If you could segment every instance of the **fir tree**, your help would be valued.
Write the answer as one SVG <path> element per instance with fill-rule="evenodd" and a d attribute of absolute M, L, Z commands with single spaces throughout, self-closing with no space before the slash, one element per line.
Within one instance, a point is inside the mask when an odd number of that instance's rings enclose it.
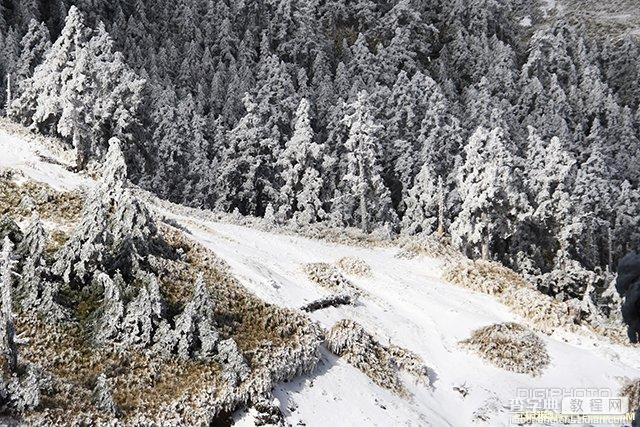
<path fill-rule="evenodd" d="M 347 173 L 344 178 L 346 183 L 342 197 L 347 198 L 349 204 L 353 206 L 353 214 L 363 231 L 368 232 L 372 225 L 395 224 L 397 218 L 392 208 L 389 191 L 383 181 L 378 156 L 380 150 L 378 138 L 379 126 L 374 123 L 368 102 L 366 92 L 361 92 L 355 102 L 350 105 L 351 113 L 344 118 L 344 122 L 349 128 L 349 136 L 345 143 L 347 154 Z"/>

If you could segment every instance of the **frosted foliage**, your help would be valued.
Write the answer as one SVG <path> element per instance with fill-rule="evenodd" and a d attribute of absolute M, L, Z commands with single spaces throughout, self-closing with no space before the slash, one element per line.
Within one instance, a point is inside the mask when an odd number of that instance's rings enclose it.
<path fill-rule="evenodd" d="M 115 402 L 113 396 L 113 394 L 110 383 L 104 373 L 102 373 L 97 378 L 95 387 L 93 391 L 93 395 L 94 403 L 98 409 L 111 415 L 118 415 L 120 411 Z"/>
<path fill-rule="evenodd" d="M 43 271 L 46 267 L 44 259 L 44 253 L 46 246 L 46 233 L 42 224 L 38 217 L 34 217 L 32 221 L 27 228 L 24 237 L 18 245 L 15 253 L 23 260 L 22 273 L 20 278 L 18 291 L 19 295 L 22 299 L 21 304 L 28 308 L 37 308 L 41 304 L 44 291 L 44 286 L 42 276 Z"/>
<path fill-rule="evenodd" d="M 636 408 L 640 408 L 640 380 L 631 380 L 626 383 L 621 390 L 620 395 L 629 398 L 629 408 L 631 409 Z"/>
<path fill-rule="evenodd" d="M 36 128 L 51 126 L 61 136 L 72 142 L 77 154 L 77 165 L 82 169 L 89 159 L 103 157 L 107 139 L 115 134 L 124 137 L 129 136 L 130 129 L 136 122 L 137 110 L 142 100 L 141 93 L 144 84 L 126 64 L 122 55 L 114 51 L 113 42 L 101 23 L 95 31 L 87 27 L 83 14 L 73 5 L 69 11 L 62 33 L 48 52 L 42 64 L 36 68 L 33 76 L 21 82 L 21 95 L 11 106 L 10 113 Z M 105 129 L 109 129 L 114 134 L 104 135 Z"/>
<path fill-rule="evenodd" d="M 403 228 L 410 234 L 425 232 L 429 233 L 435 231 L 438 221 L 438 211 L 440 199 L 438 192 L 438 179 L 426 164 L 416 177 L 414 186 L 409 191 L 406 200 L 406 210 L 402 222 Z"/>
<path fill-rule="evenodd" d="M 535 328 L 546 333 L 551 333 L 559 327 L 570 327 L 579 321 L 577 314 L 568 303 L 553 298 L 538 291 L 521 276 L 509 269 L 497 263 L 478 260 L 477 261 L 455 262 L 446 267 L 443 273 L 443 280 L 480 292 L 497 296 L 500 301 L 509 307 L 515 312 L 532 323 Z"/>
<path fill-rule="evenodd" d="M 522 190 L 518 169 L 520 162 L 507 146 L 507 140 L 503 129 L 497 127 L 491 131 L 480 127 L 471 137 L 465 148 L 466 161 L 461 170 L 458 190 L 462 201 L 461 211 L 451 227 L 453 243 L 460 247 L 475 250 L 486 258 L 490 256 L 490 245 L 496 239 L 503 239 L 511 235 L 519 221 L 523 220 L 528 212 L 528 201 Z"/>
<path fill-rule="evenodd" d="M 218 352 L 216 360 L 223 365 L 223 377 L 230 386 L 235 386 L 246 379 L 250 371 L 249 367 L 233 338 L 232 339 L 223 340 L 218 343 Z"/>
<path fill-rule="evenodd" d="M 93 286 L 103 290 L 103 302 L 101 308 L 101 317 L 96 328 L 96 340 L 99 342 L 104 342 L 108 340 L 117 340 L 121 339 L 124 314 L 124 303 L 122 299 L 122 279 L 118 276 L 114 281 L 105 273 L 99 272 L 94 277 Z"/>
<path fill-rule="evenodd" d="M 32 410 L 38 407 L 41 401 L 41 388 L 49 388 L 50 384 L 43 380 L 41 371 L 30 364 L 25 374 L 20 378 L 14 374 L 5 385 L 8 399 L 8 405 L 20 413 L 23 413 L 28 410 Z"/>
<path fill-rule="evenodd" d="M 143 284 L 138 291 L 138 295 L 130 302 L 126 305 L 126 313 L 123 322 L 123 334 L 124 340 L 133 346 L 147 347 L 151 346 L 153 335 L 163 315 L 163 303 L 161 298 L 158 280 L 153 274 L 144 274 L 141 280 Z"/>
<path fill-rule="evenodd" d="M 463 346 L 468 348 L 495 365 L 509 371 L 537 376 L 541 375 L 544 369 L 549 365 L 550 359 L 544 342 L 532 332 L 517 323 L 502 323 L 475 330 L 470 338 L 462 342 Z"/>
<path fill-rule="evenodd" d="M 219 339 L 218 334 L 211 322 L 213 321 L 213 313 L 215 305 L 203 278 L 199 277 L 195 285 L 195 289 L 192 298 L 187 304 L 182 312 L 175 321 L 175 335 L 177 343 L 177 352 L 180 357 L 187 358 L 194 356 L 205 358 L 211 357 L 214 352 L 217 343 Z"/>
<path fill-rule="evenodd" d="M 344 197 L 348 197 L 355 208 L 353 213 L 359 220 L 359 226 L 365 231 L 370 231 L 370 225 L 395 224 L 397 218 L 391 207 L 390 193 L 381 176 L 382 170 L 378 160 L 380 153 L 380 145 L 379 136 L 380 126 L 375 124 L 369 106 L 366 92 L 361 92 L 354 103 L 350 107 L 352 112 L 346 116 L 343 121 L 349 128 L 349 136 L 345 143 L 347 154 L 347 173 L 344 178 L 346 185 Z"/>
<path fill-rule="evenodd" d="M 302 99 L 296 112 L 293 136 L 286 144 L 279 162 L 282 168 L 283 185 L 281 189 L 282 199 L 282 204 L 279 210 L 282 217 L 288 218 L 292 216 L 299 222 L 303 224 L 311 223 L 324 217 L 324 212 L 320 198 L 320 193 L 323 186 L 323 181 L 317 166 L 322 158 L 322 151 L 323 147 L 314 141 L 315 137 L 310 121 L 310 105 L 306 99 Z"/>

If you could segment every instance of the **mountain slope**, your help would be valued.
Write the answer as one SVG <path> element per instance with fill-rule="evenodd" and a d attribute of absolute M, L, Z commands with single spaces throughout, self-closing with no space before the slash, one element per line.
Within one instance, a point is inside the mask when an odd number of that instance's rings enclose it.
<path fill-rule="evenodd" d="M 539 378 L 505 371 L 491 365 L 460 347 L 457 343 L 469 337 L 473 330 L 494 323 L 510 321 L 527 323 L 493 298 L 445 283 L 441 277 L 444 260 L 423 257 L 407 259 L 397 257 L 399 247 L 355 247 L 208 220 L 205 215 L 184 215 L 188 211 L 157 202 L 150 196 L 151 206 L 161 216 L 171 219 L 189 232 L 187 236 L 205 246 L 228 263 L 234 276 L 250 291 L 260 298 L 274 305 L 296 309 L 328 293 L 308 279 L 301 267 L 307 263 L 323 262 L 332 263 L 345 256 L 361 258 L 371 267 L 372 277 L 346 276 L 364 293 L 356 305 L 320 310 L 308 315 L 326 328 L 345 318 L 355 320 L 384 344 L 391 343 L 407 348 L 422 357 L 431 370 L 431 386 L 418 385 L 409 377 L 403 378 L 412 397 L 401 397 L 376 385 L 359 370 L 325 350 L 320 364 L 315 372 L 278 386 L 274 391 L 287 423 L 311 426 L 330 425 L 468 425 L 473 420 L 486 419 L 489 425 L 507 425 L 509 421 L 509 401 L 516 398 L 517 388 L 548 387 L 565 387 L 609 388 L 616 394 L 624 377 L 635 378 L 640 377 L 640 355 L 635 349 L 608 344 L 603 340 L 560 331 L 551 336 L 540 335 L 548 347 L 552 363 Z M 41 141 L 14 134 L 15 130 L 0 130 L 0 168 L 18 169 L 24 176 L 23 181 L 30 180 L 47 183 L 64 191 L 94 185 L 91 179 L 71 172 L 61 165 L 49 162 L 60 153 L 43 146 Z M 254 423 L 251 413 L 239 413 L 239 424 L 250 425 Z M 466 397 L 453 388 L 465 386 L 469 391 Z"/>

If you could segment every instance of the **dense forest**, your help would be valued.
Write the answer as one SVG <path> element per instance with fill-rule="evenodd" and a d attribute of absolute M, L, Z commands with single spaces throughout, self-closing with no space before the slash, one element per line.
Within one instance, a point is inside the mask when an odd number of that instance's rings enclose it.
<path fill-rule="evenodd" d="M 468 256 L 494 259 L 534 279 L 541 291 L 561 299 L 589 297 L 605 308 L 604 293 L 619 260 L 639 243 L 640 181 L 640 44 L 634 38 L 598 39 L 559 16 L 545 16 L 534 2 L 518 0 L 276 0 L 30 1 L 4 0 L 0 2 L 0 39 L 1 107 L 10 118 L 42 133 L 57 136 L 77 150 L 79 169 L 104 158 L 110 137 L 117 136 L 123 143 L 131 177 L 137 184 L 169 200 L 194 206 L 269 218 L 278 223 L 360 227 L 366 232 L 417 234 L 440 231 Z"/>

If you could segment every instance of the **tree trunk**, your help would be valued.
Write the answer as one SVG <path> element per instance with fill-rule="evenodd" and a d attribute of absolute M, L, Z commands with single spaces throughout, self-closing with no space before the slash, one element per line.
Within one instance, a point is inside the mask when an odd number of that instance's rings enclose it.
<path fill-rule="evenodd" d="M 490 245 L 489 228 L 487 222 L 487 217 L 486 213 L 482 213 L 481 218 L 482 224 L 484 224 L 484 230 L 481 245 L 482 260 L 490 260 Z"/>
<path fill-rule="evenodd" d="M 441 238 L 445 236 L 444 217 L 444 198 L 442 178 L 439 176 L 438 183 L 438 223 L 437 236 Z"/>
<path fill-rule="evenodd" d="M 8 73 L 6 78 L 7 82 L 6 99 L 5 111 L 5 115 L 8 116 L 9 108 L 12 101 L 11 79 L 11 77 L 10 73 Z"/>
<path fill-rule="evenodd" d="M 73 144 L 76 151 L 76 168 L 78 172 L 84 169 L 86 165 L 86 149 L 83 143 L 82 139 L 79 135 L 77 130 L 74 130 L 73 135 Z"/>
<path fill-rule="evenodd" d="M 365 196 L 363 195 L 360 199 L 360 205 L 361 223 L 361 227 L 364 232 L 366 233 L 370 232 L 369 231 L 368 210 L 367 209 Z"/>
<path fill-rule="evenodd" d="M 489 240 L 488 236 L 484 236 L 482 243 L 482 259 L 484 260 L 488 260 L 490 259 Z"/>

